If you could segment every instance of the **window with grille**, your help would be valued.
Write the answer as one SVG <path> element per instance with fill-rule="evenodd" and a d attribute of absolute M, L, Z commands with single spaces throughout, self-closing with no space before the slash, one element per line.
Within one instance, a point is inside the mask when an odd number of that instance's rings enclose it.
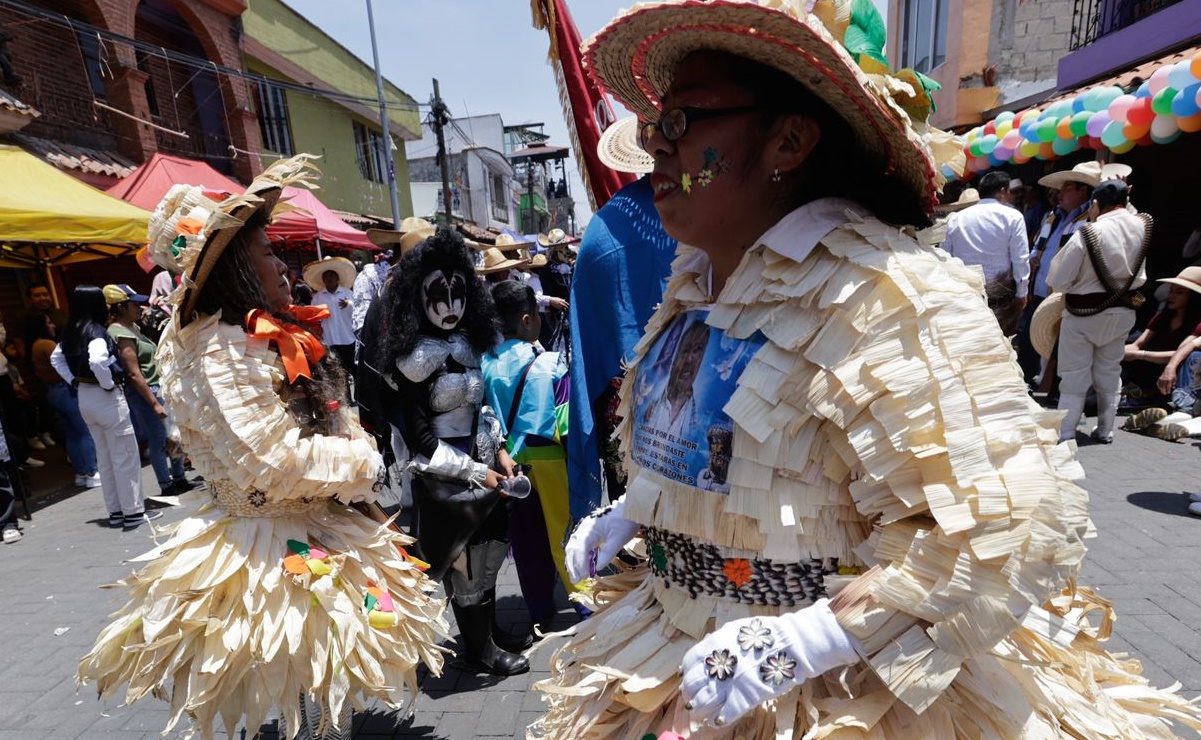
<path fill-rule="evenodd" d="M 106 77 L 111 77 L 111 71 L 108 67 L 106 54 L 102 55 L 100 40 L 98 34 L 90 34 L 82 31 L 77 34 L 79 45 L 90 87 L 95 98 L 102 101 L 107 101 L 107 96 L 104 81 Z"/>
<path fill-rule="evenodd" d="M 149 109 L 152 116 L 156 117 L 160 116 L 160 111 L 153 79 L 153 75 L 148 54 L 140 49 L 135 50 L 137 66 L 138 70 L 146 74 L 147 78 L 144 84 L 144 89 Z"/>
<path fill-rule="evenodd" d="M 360 173 L 366 179 L 373 182 L 384 183 L 387 178 L 387 167 L 382 154 L 382 148 L 383 140 L 381 134 L 372 130 L 362 123 L 354 121 L 352 125 L 354 134 L 356 157 Z"/>
<path fill-rule="evenodd" d="M 261 80 L 257 82 L 256 92 L 259 123 L 264 146 L 267 150 L 286 156 L 294 155 L 293 143 L 290 127 L 286 95 L 284 89 L 267 81 Z"/>
<path fill-rule="evenodd" d="M 508 179 L 502 174 L 492 174 L 490 178 L 491 186 L 491 207 L 493 219 L 503 223 L 509 223 L 509 193 L 506 184 Z"/>
<path fill-rule="evenodd" d="M 907 0 L 904 4 L 904 32 L 902 42 L 902 67 L 910 67 L 922 73 L 928 73 L 945 62 L 947 29 L 950 0 Z"/>

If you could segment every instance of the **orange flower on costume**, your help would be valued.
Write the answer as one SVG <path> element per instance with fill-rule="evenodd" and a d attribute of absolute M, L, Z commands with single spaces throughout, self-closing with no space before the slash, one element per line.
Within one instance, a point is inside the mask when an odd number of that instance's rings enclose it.
<path fill-rule="evenodd" d="M 723 568 L 723 572 L 727 577 L 737 588 L 741 588 L 749 582 L 753 575 L 750 560 L 739 558 L 727 559 Z"/>

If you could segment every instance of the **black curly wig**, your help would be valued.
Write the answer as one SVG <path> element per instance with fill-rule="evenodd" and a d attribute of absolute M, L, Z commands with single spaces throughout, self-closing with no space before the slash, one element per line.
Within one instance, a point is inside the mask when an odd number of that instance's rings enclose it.
<path fill-rule="evenodd" d="M 499 326 L 499 321 L 494 303 L 488 290 L 476 276 L 470 252 L 463 239 L 455 231 L 443 226 L 435 234 L 401 257 L 391 272 L 392 276 L 380 296 L 382 323 L 380 342 L 375 359 L 379 367 L 393 367 L 397 360 L 409 354 L 415 346 L 419 336 L 446 336 L 447 332 L 435 327 L 428 321 L 422 300 L 422 283 L 425 277 L 436 270 L 462 272 L 467 278 L 467 297 L 465 314 L 454 331 L 465 334 L 471 345 L 481 354 L 494 347 Z"/>

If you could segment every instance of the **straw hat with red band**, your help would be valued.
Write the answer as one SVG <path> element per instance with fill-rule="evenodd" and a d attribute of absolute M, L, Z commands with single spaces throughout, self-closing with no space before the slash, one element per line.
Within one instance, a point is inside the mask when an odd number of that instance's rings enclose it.
<path fill-rule="evenodd" d="M 594 79 L 643 120 L 658 121 L 661 96 L 666 92 L 681 61 L 691 53 L 704 50 L 729 52 L 787 73 L 820 98 L 848 123 L 859 145 L 882 163 L 883 174 L 898 179 L 919 197 L 927 212 L 933 209 L 943 179 L 936 168 L 929 149 L 893 96 L 903 90 L 913 93 L 911 86 L 895 79 L 866 74 L 809 7 L 822 12 L 823 16 L 844 15 L 850 3 L 821 0 L 817 3 L 792 0 L 665 0 L 628 9 L 583 45 L 584 64 Z"/>
<path fill-rule="evenodd" d="M 182 283 L 169 300 L 180 307 L 176 314 L 182 327 L 191 320 L 201 291 L 216 262 L 234 236 L 254 213 L 264 209 L 269 215 L 298 210 L 279 200 L 284 186 L 315 188 L 313 182 L 319 171 L 309 162 L 313 155 L 302 154 L 274 163 L 253 181 L 243 194 L 219 200 L 199 186 L 173 185 L 150 218 L 148 252 L 156 264 L 175 273 L 182 273 Z"/>

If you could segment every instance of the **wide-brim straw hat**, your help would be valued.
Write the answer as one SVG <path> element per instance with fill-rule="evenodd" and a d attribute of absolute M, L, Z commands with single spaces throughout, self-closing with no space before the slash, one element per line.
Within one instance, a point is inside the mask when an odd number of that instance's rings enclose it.
<path fill-rule="evenodd" d="M 423 228 L 417 228 L 406 232 L 372 229 L 367 232 L 369 239 L 378 246 L 385 249 L 398 248 L 400 255 L 406 254 L 428 238 L 436 233 L 436 229 L 433 225 Z"/>
<path fill-rule="evenodd" d="M 821 99 L 849 125 L 858 145 L 880 162 L 882 175 L 895 178 L 916 195 L 928 213 L 934 209 L 942 180 L 931 155 L 906 114 L 890 95 L 890 85 L 912 89 L 899 81 L 872 80 L 815 15 L 808 13 L 806 0 L 665 0 L 624 11 L 583 45 L 583 62 L 593 78 L 642 120 L 659 120 L 659 101 L 668 88 L 682 59 L 696 51 L 720 51 L 755 61 L 790 75 Z"/>
<path fill-rule="evenodd" d="M 1110 179 L 1120 179 L 1124 180 L 1132 174 L 1133 168 L 1129 165 L 1122 163 L 1108 163 L 1102 166 L 1101 177 L 1102 181 Z"/>
<path fill-rule="evenodd" d="M 326 271 L 333 271 L 338 275 L 340 287 L 349 289 L 353 286 L 357 273 L 355 266 L 349 259 L 342 257 L 327 257 L 323 259 L 310 262 L 305 265 L 302 272 L 304 282 L 315 291 L 320 291 L 325 289 L 322 277 Z"/>
<path fill-rule="evenodd" d="M 934 210 L 938 213 L 950 213 L 962 210 L 972 205 L 977 204 L 980 200 L 980 196 L 978 190 L 974 188 L 966 188 L 962 192 L 957 200 L 951 203 L 943 204 L 938 205 Z"/>
<path fill-rule="evenodd" d="M 641 175 L 654 171 L 654 158 L 640 146 L 638 138 L 639 121 L 636 117 L 630 116 L 621 119 L 606 128 L 598 141 L 597 154 L 600 161 L 608 167 L 618 172 Z"/>
<path fill-rule="evenodd" d="M 407 217 L 401 221 L 399 228 L 395 229 L 368 229 L 366 233 L 367 237 L 375 245 L 385 249 L 401 244 L 403 237 L 407 234 L 419 231 L 428 231 L 432 233 L 435 229 L 434 225 L 425 219 L 417 217 Z"/>
<path fill-rule="evenodd" d="M 1049 174 L 1039 179 L 1038 184 L 1053 189 L 1061 189 L 1066 182 L 1076 182 L 1086 185 L 1091 188 L 1097 188 L 1103 179 L 1103 169 L 1101 163 L 1094 161 L 1088 161 L 1076 165 L 1070 170 L 1063 170 Z"/>
<path fill-rule="evenodd" d="M 170 300 L 179 307 L 175 314 L 182 326 L 191 321 L 199 297 L 214 266 L 234 236 L 257 211 L 264 210 L 271 214 L 297 210 L 279 199 L 286 186 L 314 188 L 313 181 L 319 172 L 310 162 L 314 155 L 301 154 L 277 162 L 253 180 L 243 194 L 222 199 L 198 186 L 179 184 L 172 187 L 160 202 L 151 217 L 148 230 L 148 252 L 155 263 L 173 273 L 182 274 L 181 284 Z"/>
<path fill-rule="evenodd" d="M 580 239 L 568 235 L 563 229 L 556 228 L 551 230 L 547 235 L 539 234 L 537 240 L 540 246 L 547 248 L 558 245 L 563 245 L 575 243 Z"/>
<path fill-rule="evenodd" d="M 489 245 L 503 252 L 509 252 L 516 251 L 520 249 L 528 249 L 534 245 L 534 242 L 528 241 L 519 241 L 509 233 L 502 233 L 497 236 L 493 245 Z"/>
<path fill-rule="evenodd" d="M 1065 298 L 1063 293 L 1053 293 L 1044 300 L 1035 311 L 1031 319 L 1030 328 L 1030 338 L 1031 344 L 1041 357 L 1050 358 L 1058 339 L 1063 311 L 1065 307 Z"/>
<path fill-rule="evenodd" d="M 1160 279 L 1156 282 L 1174 284 L 1188 289 L 1201 294 L 1201 266 L 1190 266 L 1181 271 L 1178 276 Z"/>
<path fill-rule="evenodd" d="M 489 247 L 483 250 L 483 263 L 476 267 L 477 274 L 485 275 L 517 268 L 523 268 L 529 266 L 528 260 L 511 258 L 499 249 L 495 247 Z"/>

